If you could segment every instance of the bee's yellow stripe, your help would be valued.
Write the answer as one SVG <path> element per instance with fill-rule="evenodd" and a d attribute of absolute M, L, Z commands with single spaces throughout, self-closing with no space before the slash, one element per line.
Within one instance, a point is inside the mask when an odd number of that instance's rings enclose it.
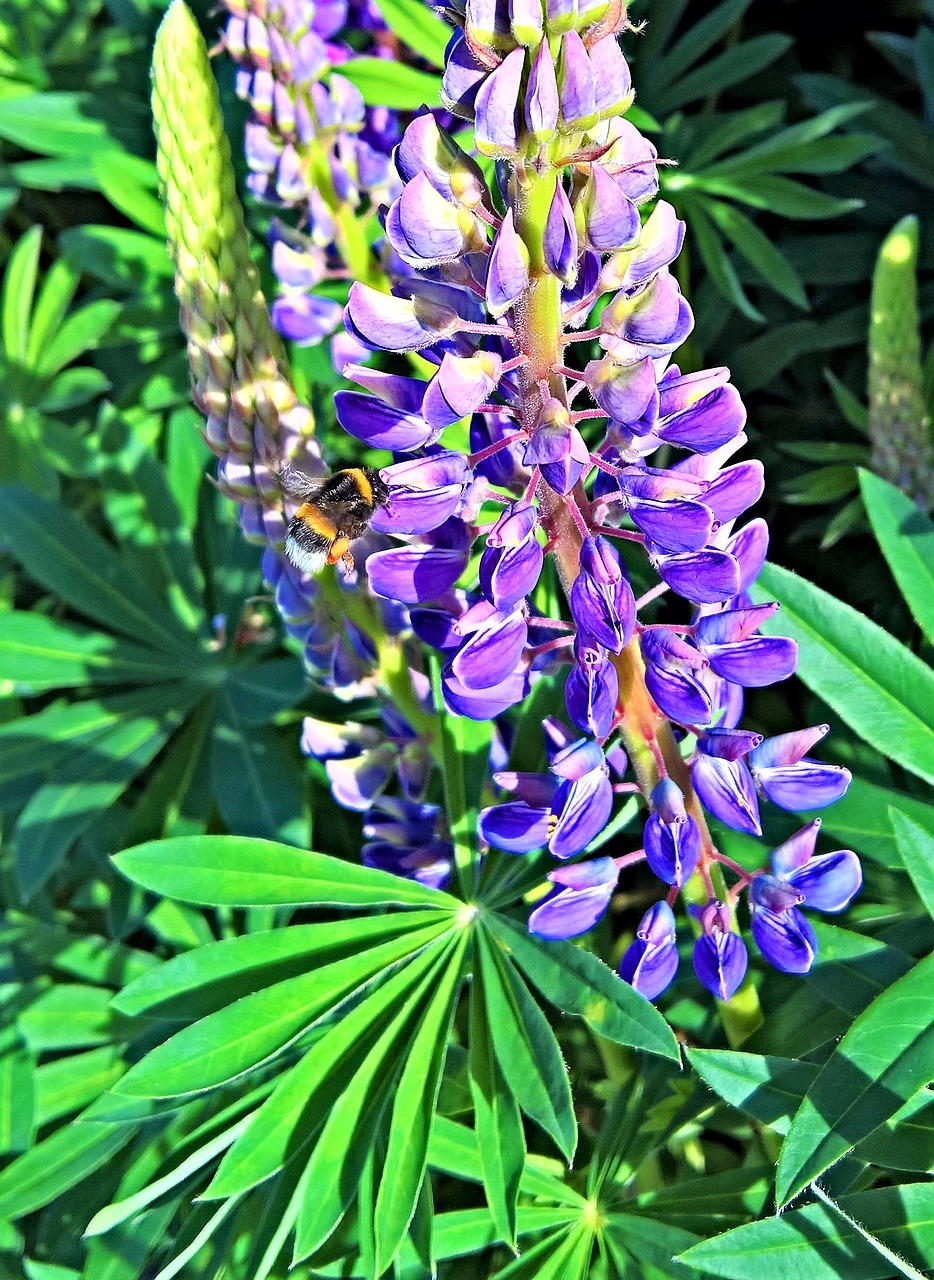
<path fill-rule="evenodd" d="M 296 511 L 296 518 L 306 524 L 311 531 L 327 541 L 333 541 L 338 532 L 336 525 L 324 515 L 314 503 L 303 503 Z"/>
<path fill-rule="evenodd" d="M 363 470 L 358 468 L 345 469 L 345 473 L 353 477 L 362 498 L 370 506 L 373 502 L 373 489 L 371 483 Z"/>

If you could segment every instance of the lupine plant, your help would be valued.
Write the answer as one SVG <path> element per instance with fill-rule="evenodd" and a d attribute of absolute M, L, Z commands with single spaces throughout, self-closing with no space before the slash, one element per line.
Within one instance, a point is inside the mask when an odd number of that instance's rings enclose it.
<path fill-rule="evenodd" d="M 141 228 L 85 227 L 46 270 L 38 230 L 18 240 L 0 298 L 10 453 L 0 505 L 2 551 L 0 793 L 6 812 L 0 951 L 7 1013 L 0 1048 L 0 1273 L 23 1280 L 263 1280 L 267 1277 L 534 1280 L 923 1276 L 934 1264 L 934 1044 L 930 1014 L 934 897 L 934 676 L 926 659 L 934 634 L 934 525 L 907 494 L 868 471 L 858 479 L 886 578 L 880 595 L 904 611 L 903 644 L 848 606 L 766 559 L 774 484 L 748 452 L 758 438 L 727 368 L 698 368 L 708 306 L 692 294 L 698 266 L 734 269 L 720 242 L 685 263 L 699 236 L 670 143 L 736 145 L 753 117 L 720 101 L 660 128 L 635 104 L 627 60 L 653 7 L 557 0 L 449 3 L 441 94 L 422 105 L 373 84 L 431 84 L 442 20 L 412 0 L 353 5 L 256 0 L 195 18 L 174 0 L 156 36 L 151 90 L 169 259 L 149 161 L 104 150 L 88 180 Z M 730 0 L 696 23 L 662 0 L 640 62 L 661 103 L 690 104 L 712 78 L 783 57 L 787 39 L 757 36 L 698 65 L 748 3 Z M 827 173 L 878 144 L 825 136 L 848 109 L 769 136 L 764 185 L 810 161 Z M 250 244 L 208 49 L 247 107 L 247 201 L 261 236 Z M 756 188 L 752 186 L 706 190 L 700 205 L 750 262 L 777 262 L 728 202 Z M 322 487 L 336 471 L 355 497 L 351 535 Z M 38 182 L 80 170 L 55 151 L 19 167 Z M 305 558 L 302 538 L 332 520 L 330 554 Z M 257 261 L 268 248 L 275 297 L 267 310 Z M 14 99 L 0 103 L 0 131 L 18 126 Z M 879 289 L 879 324 L 891 324 L 892 300 Z M 898 444 L 879 414 L 879 448 Z"/>

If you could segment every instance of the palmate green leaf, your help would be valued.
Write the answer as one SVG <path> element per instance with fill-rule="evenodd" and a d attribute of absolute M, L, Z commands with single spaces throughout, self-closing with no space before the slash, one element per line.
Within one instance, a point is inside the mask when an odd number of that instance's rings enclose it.
<path fill-rule="evenodd" d="M 721 40 L 742 17 L 749 7 L 751 0 L 722 0 L 712 11 L 696 22 L 679 38 L 657 58 L 652 58 L 647 69 L 647 79 L 651 85 L 668 85 L 682 76 Z"/>
<path fill-rule="evenodd" d="M 483 1162 L 477 1133 L 465 1125 L 438 1114 L 433 1125 L 429 1147 L 429 1166 L 452 1177 L 477 1183 L 483 1183 Z M 586 1208 L 588 1199 L 549 1170 L 562 1168 L 557 1161 L 530 1154 L 526 1159 L 520 1181 L 520 1190 L 528 1196 L 566 1206 L 570 1211 L 566 1221 L 579 1216 Z"/>
<path fill-rule="evenodd" d="M 477 971 L 473 977 L 470 999 L 469 1069 L 470 1090 L 474 1105 L 476 1144 L 486 1198 L 498 1233 L 516 1252 L 516 1214 L 520 1182 L 526 1157 L 526 1145 L 520 1110 L 517 1101 L 507 1085 L 493 1047 L 493 1032 L 488 1020 L 482 973 Z"/>
<path fill-rule="evenodd" d="M 643 1211 L 654 1219 L 682 1227 L 699 1235 L 718 1227 L 722 1229 L 737 1225 L 761 1214 L 770 1195 L 773 1177 L 772 1164 L 751 1164 L 700 1177 L 685 1176 L 673 1184 L 639 1195 L 636 1204 L 636 1211 L 640 1217 Z"/>
<path fill-rule="evenodd" d="M 352 82 L 362 94 L 365 104 L 369 106 L 384 106 L 392 109 L 416 111 L 422 104 L 435 102 L 439 99 L 440 77 L 420 71 L 405 64 L 372 57 L 357 57 L 341 66 L 340 73 Z"/>
<path fill-rule="evenodd" d="M 780 1133 L 786 1133 L 793 1117 L 805 1095 L 817 1076 L 819 1068 L 812 1063 L 780 1057 L 735 1051 L 687 1049 L 686 1055 L 691 1065 L 709 1087 L 726 1102 Z"/>
<path fill-rule="evenodd" d="M 900 857 L 928 914 L 934 918 L 934 832 L 924 829 L 896 809 L 890 807 L 888 811 Z"/>
<path fill-rule="evenodd" d="M 888 1121 L 858 1145 L 856 1153 L 860 1159 L 884 1168 L 927 1173 L 934 1171 L 934 1100 L 929 1090 L 922 1090 Z"/>
<path fill-rule="evenodd" d="M 705 125 L 702 135 L 694 143 L 685 156 L 686 167 L 692 172 L 696 172 L 756 134 L 779 125 L 784 119 L 786 108 L 782 101 L 766 101 L 740 111 L 732 111 L 716 118 L 717 122 L 709 126 Z M 664 174 L 660 174 L 663 186 L 665 185 Z"/>
<path fill-rule="evenodd" d="M 66 601 L 70 605 L 107 629 L 113 628 L 147 645 L 186 655 L 193 668 L 204 663 L 204 652 L 198 643 L 127 570 L 120 557 L 109 544 L 89 529 L 76 515 L 18 486 L 4 486 L 0 495 L 0 537 L 31 578 Z"/>
<path fill-rule="evenodd" d="M 152 684 L 161 680 L 176 680 L 184 675 L 184 667 L 178 658 L 171 659 L 164 653 L 99 632 L 55 622 L 41 614 L 12 611 L 0 611 L 0 680 L 29 695 L 51 689 L 81 686 L 90 683 L 113 684 L 140 683 Z"/>
<path fill-rule="evenodd" d="M 110 1009 L 111 992 L 107 988 L 75 983 L 59 983 L 42 991 L 18 1016 L 18 1026 L 27 1045 L 36 1053 L 51 1052 L 74 1048 L 84 1048 L 108 1043 L 127 1038 L 130 1030 L 128 1022 Z"/>
<path fill-rule="evenodd" d="M 57 332 L 73 300 L 80 282 L 80 274 L 63 258 L 57 258 L 45 274 L 34 305 L 29 328 L 26 361 L 29 367 L 35 368 L 40 355 Z"/>
<path fill-rule="evenodd" d="M 148 146 L 148 114 L 139 99 L 111 91 L 107 94 L 42 92 L 0 100 L 0 136 L 26 149 L 44 155 L 81 157 L 86 165 L 88 155 L 102 151 L 126 149 L 142 154 Z"/>
<path fill-rule="evenodd" d="M 592 1227 L 585 1223 L 579 1223 L 567 1231 L 562 1231 L 549 1236 L 536 1244 L 520 1257 L 494 1273 L 494 1280 L 587 1280 L 593 1248 L 594 1238 Z"/>
<path fill-rule="evenodd" d="M 600 1035 L 621 1044 L 679 1061 L 678 1043 L 668 1024 L 654 1006 L 623 981 L 595 956 L 570 942 L 541 942 L 502 915 L 489 917 L 490 927 L 532 984 L 561 1011 L 579 1015 Z"/>
<path fill-rule="evenodd" d="M 184 1095 L 215 1087 L 240 1075 L 284 1048 L 322 1017 L 383 972 L 426 947 L 449 929 L 443 915 L 427 927 L 410 931 L 332 963 L 277 982 L 238 999 L 179 1032 L 153 1050 L 122 1079 L 116 1091 L 122 1095 L 153 1098 Z"/>
<path fill-rule="evenodd" d="M 487 1022 L 495 1028 L 494 1049 L 507 1085 L 524 1112 L 549 1134 L 569 1161 L 572 1157 L 577 1143 L 577 1127 L 565 1064 L 553 1032 L 520 976 L 505 960 L 498 942 L 479 929 L 475 937 L 475 961 L 481 972 L 487 1009 Z"/>
<path fill-rule="evenodd" d="M 129 879 L 154 893 L 201 905 L 248 906 L 288 906 L 321 905 L 347 907 L 383 907 L 393 905 L 434 908 L 446 912 L 460 911 L 463 905 L 448 894 L 373 868 L 359 866 L 325 855 L 260 840 L 230 836 L 192 836 L 151 842 L 115 855 L 115 865 Z"/>
<path fill-rule="evenodd" d="M 109 299 L 101 299 L 86 304 L 66 317 L 59 326 L 58 330 L 39 354 L 36 365 L 37 371 L 41 376 L 48 377 L 56 373 L 84 353 L 97 348 L 121 311 L 121 304 Z"/>
<path fill-rule="evenodd" d="M 701 1274 L 737 1280 L 837 1280 L 844 1275 L 866 1280 L 891 1280 L 893 1266 L 847 1222 L 822 1204 L 814 1204 L 748 1224 L 696 1245 L 681 1255 L 679 1259 Z M 913 1267 L 929 1268 L 934 1257 L 934 1184 L 915 1184 L 858 1193 L 840 1198 L 840 1208 Z"/>
<path fill-rule="evenodd" d="M 50 1203 L 104 1165 L 134 1137 L 134 1127 L 127 1125 L 94 1123 L 65 1126 L 11 1162 L 0 1174 L 0 1218 L 17 1218 Z"/>
<path fill-rule="evenodd" d="M 897 488 L 869 471 L 860 470 L 859 480 L 865 508 L 880 548 L 915 620 L 929 641 L 934 645 L 934 525 L 929 516 Z"/>
<path fill-rule="evenodd" d="M 307 972 L 313 960 L 317 965 L 331 964 L 361 951 L 366 946 L 375 946 L 438 922 L 438 912 L 426 910 L 370 917 L 357 917 L 324 923 L 303 924 L 244 935 L 197 947 L 159 965 L 132 982 L 114 997 L 113 1007 L 126 1016 L 144 1016 L 177 1020 L 203 1017 L 261 986 Z"/>
<path fill-rule="evenodd" d="M 447 968 L 432 996 L 411 1046 L 394 1094 L 387 1147 L 375 1207 L 375 1259 L 374 1274 L 378 1276 L 396 1256 L 412 1221 L 427 1168 L 427 1151 L 444 1062 L 448 1036 L 460 986 L 462 962 L 467 943 L 467 933 L 463 933 L 446 958 Z"/>
<path fill-rule="evenodd" d="M 272 840 L 297 837 L 288 825 L 301 823 L 303 810 L 302 777 L 297 763 L 286 751 L 280 736 L 268 727 L 255 728 L 241 721 L 225 691 L 219 702 L 219 712 L 210 747 L 210 771 L 212 791 L 226 826 L 242 835 Z M 297 838 L 304 843 L 308 838 L 307 824 L 299 830 Z"/>
<path fill-rule="evenodd" d="M 419 988 L 427 972 L 435 972 L 445 946 L 443 937 L 432 946 L 424 948 L 346 1014 L 279 1081 L 273 1093 L 256 1114 L 254 1122 L 224 1158 L 204 1197 L 219 1199 L 246 1190 L 278 1172 L 291 1159 L 304 1149 L 323 1124 L 333 1104 L 354 1077 L 357 1068 L 414 988 Z"/>
<path fill-rule="evenodd" d="M 643 1267 L 654 1267 L 656 1271 L 644 1273 L 655 1277 L 659 1275 L 672 1277 L 676 1280 L 696 1280 L 698 1274 L 678 1261 L 675 1255 L 685 1250 L 698 1241 L 698 1236 L 675 1225 L 656 1221 L 641 1214 L 614 1214 L 609 1217 L 606 1235 L 607 1246 L 619 1269 L 619 1276 L 628 1278 L 631 1272 L 627 1257 L 632 1257 Z"/>
<path fill-rule="evenodd" d="M 691 229 L 702 261 L 712 281 L 721 294 L 748 318 L 760 324 L 765 322 L 765 318 L 748 297 L 725 251 L 719 235 L 706 211 L 707 204 L 695 199 L 685 203 L 685 211 L 689 212 Z"/>
<path fill-rule="evenodd" d="M 904 646 L 857 611 L 789 571 L 767 563 L 752 591 L 754 601 L 778 600 L 782 606 L 780 613 L 763 628 L 768 633 L 792 636 L 799 644 L 798 676 L 859 735 L 924 780 L 934 783 L 934 672 Z"/>
<path fill-rule="evenodd" d="M 899 1109 L 923 1085 L 934 1078 L 934 1030 L 930 1015 L 931 984 L 934 973 L 934 955 L 923 960 L 882 994 L 858 1017 L 821 1070 L 794 1119 L 780 1153 L 775 1192 L 781 1207 Z"/>
<path fill-rule="evenodd" d="M 198 692 L 189 690 L 189 698 L 181 700 L 177 692 L 159 716 L 126 717 L 94 738 L 93 742 L 56 769 L 30 799 L 14 827 L 15 868 L 18 886 L 24 898 L 29 898 L 41 888 L 62 862 L 70 847 L 103 810 L 119 798 L 139 772 L 149 764 L 198 699 Z"/>

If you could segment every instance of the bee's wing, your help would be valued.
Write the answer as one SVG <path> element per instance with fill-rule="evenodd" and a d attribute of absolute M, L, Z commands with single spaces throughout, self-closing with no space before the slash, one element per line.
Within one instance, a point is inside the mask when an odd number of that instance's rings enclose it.
<path fill-rule="evenodd" d="M 323 479 L 316 479 L 296 470 L 287 463 L 274 475 L 277 481 L 286 495 L 302 500 L 310 500 L 317 496 L 323 486 Z"/>

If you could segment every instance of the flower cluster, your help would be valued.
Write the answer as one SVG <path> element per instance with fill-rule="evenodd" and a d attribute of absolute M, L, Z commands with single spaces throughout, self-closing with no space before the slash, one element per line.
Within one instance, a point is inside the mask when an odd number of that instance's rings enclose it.
<path fill-rule="evenodd" d="M 333 334 L 340 321 L 341 305 L 318 286 L 347 272 L 348 258 L 355 256 L 346 243 L 346 230 L 360 204 L 388 199 L 399 185 L 388 155 L 397 139 L 396 118 L 384 109 L 367 110 L 357 87 L 331 67 L 344 61 L 346 51 L 330 41 L 347 20 L 347 0 L 223 0 L 229 13 L 222 44 L 238 65 L 236 91 L 252 108 L 244 137 L 251 192 L 260 199 L 299 213 L 298 228 L 277 217 L 271 224 L 272 265 L 281 287 L 272 307 L 273 323 L 282 335 L 301 344 L 314 344 Z M 335 339 L 334 358 L 341 364 L 359 354 L 359 348 L 343 334 Z M 370 265 L 367 257 L 352 264 L 357 270 Z"/>
<path fill-rule="evenodd" d="M 818 809 L 844 794 L 850 774 L 807 756 L 826 726 L 768 739 L 740 727 L 744 689 L 783 681 L 796 669 L 795 643 L 759 631 L 778 606 L 754 603 L 748 593 L 765 559 L 769 533 L 762 519 L 739 523 L 764 492 L 762 464 L 732 459 L 746 443 L 744 407 L 724 368 L 685 373 L 672 360 L 694 323 L 672 271 L 685 231 L 673 208 L 661 199 L 643 216 L 658 188 L 656 151 L 624 116 L 634 95 L 616 33 L 627 26 L 618 6 L 472 0 L 448 14 L 457 27 L 448 47 L 442 95 L 449 112 L 472 123 L 476 151 L 495 160 L 492 179 L 430 110 L 412 120 L 394 154 L 403 188 L 383 212 L 386 239 L 404 268 L 390 296 L 358 281 L 344 313 L 347 331 L 369 351 L 417 352 L 437 368 L 428 382 L 351 363 L 344 373 L 361 388 L 336 394 L 338 421 L 357 440 L 395 454 L 381 474 L 393 496 L 371 527 L 400 541 L 367 557 L 369 590 L 407 610 L 415 634 L 442 654 L 442 693 L 450 712 L 484 721 L 498 717 L 524 698 L 541 671 L 566 664 L 566 723 L 546 720 L 547 773 L 493 772 L 507 798 L 481 812 L 482 846 L 520 855 L 545 848 L 563 864 L 549 874 L 553 889 L 531 914 L 530 929 L 546 938 L 572 937 L 589 929 L 607 908 L 622 867 L 644 859 L 669 893 L 646 914 L 622 962 L 621 975 L 651 999 L 672 981 L 678 961 L 672 903 L 694 876 L 707 900 L 693 906 L 696 976 L 717 997 L 728 1000 L 744 979 L 748 957 L 736 924 L 737 898 L 748 887 L 754 938 L 766 958 L 781 969 L 803 973 L 815 958 L 814 934 L 798 907 L 841 910 L 860 886 L 859 863 L 850 851 L 815 856 L 816 822 L 772 854 L 772 872 L 750 876 L 715 849 L 703 810 L 734 830 L 760 835 L 760 799 L 790 810 Z M 641 792 L 649 809 L 641 850 L 571 863 L 604 830 L 620 792 Z M 544 615 L 537 586 L 549 555 L 566 593 L 569 618 Z M 397 767 L 399 745 L 385 741 L 353 747 L 354 772 Z M 683 625 L 644 619 L 651 602 L 670 592 L 687 602 L 691 613 Z M 629 577 L 640 548 L 658 582 L 637 599 Z M 470 424 L 470 456 L 449 446 L 448 430 L 465 418 Z M 681 748 L 687 738 L 696 743 L 685 764 Z M 636 781 L 625 781 L 629 753 Z"/>

